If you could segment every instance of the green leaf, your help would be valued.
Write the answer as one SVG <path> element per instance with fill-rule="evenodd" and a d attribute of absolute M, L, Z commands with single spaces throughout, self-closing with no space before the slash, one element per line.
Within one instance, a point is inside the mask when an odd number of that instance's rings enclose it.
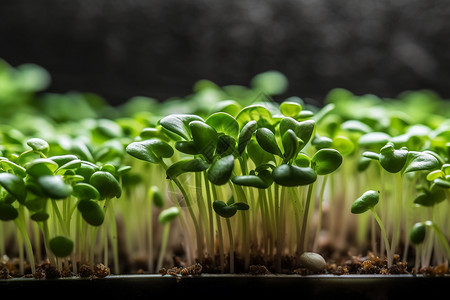
<path fill-rule="evenodd" d="M 285 92 L 288 86 L 288 81 L 286 77 L 280 71 L 271 70 L 256 75 L 252 78 L 251 83 L 252 88 L 256 90 L 264 93 L 270 95 L 277 95 L 281 94 Z"/>
<path fill-rule="evenodd" d="M 436 185 L 437 185 L 443 188 L 450 188 L 450 181 L 448 180 L 446 180 L 438 178 L 433 181 Z"/>
<path fill-rule="evenodd" d="M 250 208 L 248 204 L 243 202 L 235 202 L 231 205 L 237 208 L 237 210 L 249 210 L 249 208 Z"/>
<path fill-rule="evenodd" d="M 439 161 L 432 155 L 427 153 L 414 151 L 409 151 L 407 156 L 406 165 L 405 163 L 406 168 L 404 169 L 403 173 L 407 173 L 416 171 L 431 170 L 438 169 L 440 166 Z"/>
<path fill-rule="evenodd" d="M 150 189 L 150 193 L 152 198 L 152 203 L 153 201 L 154 205 L 160 208 L 161 208 L 164 206 L 165 202 L 165 200 L 161 191 L 158 186 L 153 185 Z"/>
<path fill-rule="evenodd" d="M 240 111 L 236 117 L 236 119 L 241 128 L 245 124 L 253 120 L 261 127 L 266 127 L 274 124 L 275 123 L 270 112 L 267 108 L 263 106 L 258 104 L 253 104 L 255 105 L 250 105 L 245 107 Z"/>
<path fill-rule="evenodd" d="M 295 165 L 299 167 L 310 167 L 311 165 L 311 160 L 309 156 L 304 153 L 299 153 L 297 156 L 296 160 L 295 158 Z"/>
<path fill-rule="evenodd" d="M 88 199 L 84 199 L 79 202 L 77 207 L 78 209 L 81 213 L 83 219 L 89 224 L 93 226 L 99 226 L 103 224 L 104 220 L 104 214 L 103 210 L 100 206 L 97 201 L 92 200 Z"/>
<path fill-rule="evenodd" d="M 206 170 L 210 165 L 200 158 L 197 158 L 193 159 L 189 159 L 181 160 L 176 162 L 170 166 L 169 167 L 166 172 L 166 176 L 171 179 L 173 179 L 182 174 L 188 172 L 200 172 Z"/>
<path fill-rule="evenodd" d="M 219 200 L 215 200 L 213 203 L 213 208 L 216 213 L 222 217 L 227 218 L 229 218 L 235 215 L 237 211 L 238 210 L 236 206 L 233 205 L 229 206 L 224 202 Z"/>
<path fill-rule="evenodd" d="M 205 122 L 207 124 L 212 127 L 219 133 L 223 133 L 226 135 L 233 137 L 235 139 L 237 139 L 239 134 L 239 125 L 235 118 L 229 114 L 224 112 L 216 112 L 208 117 Z"/>
<path fill-rule="evenodd" d="M 253 135 L 253 133 L 257 130 L 258 126 L 256 121 L 252 120 L 251 120 L 243 126 L 238 139 L 238 151 L 241 156 L 243 153 L 248 143 L 251 139 Z"/>
<path fill-rule="evenodd" d="M 39 211 L 31 215 L 30 217 L 33 221 L 37 222 L 41 222 L 45 221 L 49 219 L 49 214 L 47 212 L 43 211 Z"/>
<path fill-rule="evenodd" d="M 46 158 L 38 158 L 26 163 L 25 166 L 27 173 L 32 176 L 37 177 L 42 176 L 53 175 L 59 166 L 56 162 L 50 159 Z"/>
<path fill-rule="evenodd" d="M 203 122 L 199 121 L 192 121 L 189 125 L 192 135 L 194 144 L 198 152 L 203 155 L 208 162 L 212 162 L 217 144 L 218 135 L 215 129 L 207 124 Z"/>
<path fill-rule="evenodd" d="M 48 157 L 48 159 L 58 164 L 58 167 L 60 167 L 74 160 L 78 161 L 78 157 L 74 155 L 70 154 L 66 154 L 68 155 L 60 155 Z"/>
<path fill-rule="evenodd" d="M 382 167 L 386 170 L 391 173 L 395 173 L 400 172 L 403 168 L 406 162 L 408 154 L 408 151 L 404 149 L 399 149 L 401 150 L 394 149 L 394 145 L 391 143 L 389 143 L 380 149 L 379 160 Z"/>
<path fill-rule="evenodd" d="M 362 172 L 368 169 L 372 160 L 372 159 L 362 156 L 359 160 L 358 162 L 357 169 L 360 172 Z"/>
<path fill-rule="evenodd" d="M 217 185 L 222 185 L 226 183 L 227 183 L 231 176 L 234 166 L 234 157 L 233 155 L 229 155 L 224 157 L 223 157 L 213 162 L 213 163 L 207 172 L 207 176 L 210 182 Z"/>
<path fill-rule="evenodd" d="M 368 159 L 375 160 L 379 160 L 379 154 L 371 151 L 366 151 L 362 153 L 362 156 Z"/>
<path fill-rule="evenodd" d="M 181 167 L 184 172 L 201 172 L 206 170 L 210 165 L 202 159 L 200 158 L 194 158 L 196 159 L 187 160 Z"/>
<path fill-rule="evenodd" d="M 66 184 L 61 176 L 57 175 L 52 175 L 48 176 L 42 176 L 37 179 L 38 183 L 45 195 L 53 199 L 62 199 L 66 198 L 70 196 L 72 192 L 72 186 Z"/>
<path fill-rule="evenodd" d="M 38 138 L 32 138 L 26 141 L 27 145 L 33 149 L 35 151 L 39 151 L 45 154 L 47 153 L 49 149 L 49 145 L 45 140 Z"/>
<path fill-rule="evenodd" d="M 372 132 L 372 128 L 366 124 L 358 120 L 347 120 L 341 124 L 341 129 L 347 131 L 351 132 L 355 132 L 363 134 L 368 134 L 366 133 Z"/>
<path fill-rule="evenodd" d="M 56 236 L 49 241 L 49 245 L 51 250 L 55 256 L 60 257 L 65 257 L 69 256 L 72 252 L 74 247 L 74 243 L 73 242 L 69 237 L 63 236 Z"/>
<path fill-rule="evenodd" d="M 189 127 L 190 122 L 194 121 L 198 121 L 205 122 L 202 118 L 196 115 L 188 114 L 173 114 L 160 119 L 160 125 L 169 131 L 178 135 L 184 139 L 189 140 L 191 139 L 191 135 Z"/>
<path fill-rule="evenodd" d="M 311 160 L 311 166 L 318 175 L 326 175 L 331 173 L 335 171 L 339 168 L 342 163 L 343 159 L 341 154 L 337 150 L 329 148 L 321 149 L 315 153 Z"/>
<path fill-rule="evenodd" d="M 425 223 L 421 222 L 417 222 L 413 227 L 410 232 L 410 241 L 414 244 L 420 244 L 424 241 L 426 233 L 426 227 Z"/>
<path fill-rule="evenodd" d="M 338 135 L 333 138 L 332 147 L 339 151 L 341 155 L 346 156 L 352 154 L 355 148 L 355 146 L 353 142 L 347 137 L 346 136 Z"/>
<path fill-rule="evenodd" d="M 163 225 L 169 223 L 179 215 L 180 215 L 180 211 L 178 207 L 169 207 L 171 208 L 164 209 L 158 216 L 158 223 Z"/>
<path fill-rule="evenodd" d="M 26 174 L 26 169 L 23 167 L 9 160 L 4 158 L 0 158 L 0 165 L 6 172 L 11 173 L 9 170 L 12 170 L 13 173 L 23 178 L 24 177 L 28 174 Z"/>
<path fill-rule="evenodd" d="M 187 159 L 185 160 L 181 160 L 174 163 L 170 166 L 167 168 L 166 173 L 167 179 L 174 179 L 178 176 L 186 172 L 183 168 L 184 164 L 187 164 L 185 163 L 191 160 Z"/>
<path fill-rule="evenodd" d="M 24 203 L 27 193 L 26 185 L 22 179 L 16 175 L 8 173 L 0 173 L 0 184 L 5 190 L 16 198 L 20 203 Z"/>
<path fill-rule="evenodd" d="M 312 140 L 311 139 L 311 144 L 317 149 L 328 148 L 332 147 L 333 144 L 333 140 L 330 138 L 325 136 L 321 136 L 317 134 L 316 134 Z"/>
<path fill-rule="evenodd" d="M 235 176 L 231 179 L 233 183 L 239 185 L 244 186 L 248 186 L 257 188 L 264 189 L 268 188 L 271 185 L 264 180 L 264 179 L 259 176 L 255 175 L 241 175 L 239 176 Z"/>
<path fill-rule="evenodd" d="M 299 115 L 302 110 L 302 106 L 299 103 L 295 102 L 287 101 L 285 101 L 280 104 L 280 112 L 285 116 L 294 118 Z"/>
<path fill-rule="evenodd" d="M 305 121 L 299 122 L 299 126 L 297 128 L 294 132 L 296 133 L 297 137 L 301 139 L 302 140 L 304 144 L 302 145 L 306 145 L 311 138 L 314 131 L 315 125 L 315 121 L 313 120 L 307 120 Z"/>
<path fill-rule="evenodd" d="M 138 159 L 152 163 L 157 164 L 160 162 L 160 158 L 167 158 L 171 157 L 174 153 L 173 149 L 170 145 L 165 142 L 158 139 L 143 140 L 145 141 L 134 142 L 130 143 L 126 148 L 126 152 L 130 155 Z"/>
<path fill-rule="evenodd" d="M 111 198 L 115 197 L 118 198 L 121 196 L 122 190 L 119 182 L 111 173 L 102 171 L 96 171 L 91 177 L 89 183 L 93 186 L 99 191 L 100 195 L 100 199 Z"/>
<path fill-rule="evenodd" d="M 278 146 L 274 133 L 270 130 L 266 128 L 260 128 L 256 131 L 255 135 L 259 145 L 266 151 L 270 153 L 281 157 L 283 156 L 281 151 Z"/>
<path fill-rule="evenodd" d="M 216 153 L 221 156 L 225 156 L 233 153 L 236 147 L 236 140 L 232 137 L 228 135 L 220 135 L 217 142 Z"/>
<path fill-rule="evenodd" d="M 139 135 L 143 140 L 154 138 L 160 139 L 162 140 L 169 141 L 170 139 L 165 135 L 160 126 L 158 126 L 158 128 L 147 127 L 147 128 L 142 129 Z"/>
<path fill-rule="evenodd" d="M 274 155 L 266 151 L 260 146 L 258 142 L 253 139 L 251 140 L 250 140 L 247 146 L 247 152 L 249 157 L 255 164 L 257 166 L 268 163 L 272 161 L 275 162 L 275 160 Z"/>
<path fill-rule="evenodd" d="M 74 160 L 73 160 L 64 164 L 57 169 L 56 172 L 59 173 L 59 172 L 71 169 L 76 169 L 80 167 L 82 163 L 82 161 L 78 159 Z"/>
<path fill-rule="evenodd" d="M 391 137 L 389 134 L 382 132 L 370 132 L 363 135 L 359 138 L 358 143 L 360 147 L 372 150 L 377 150 L 384 146 L 388 142 Z"/>
<path fill-rule="evenodd" d="M 300 167 L 286 164 L 282 164 L 275 168 L 273 172 L 273 178 L 276 183 L 283 186 L 297 186 L 308 185 L 316 181 L 317 175 L 313 169 L 309 167 Z"/>
<path fill-rule="evenodd" d="M 18 216 L 18 212 L 15 207 L 8 203 L 1 201 L 0 202 L 0 220 L 4 221 L 8 221 L 16 219 Z"/>
<path fill-rule="evenodd" d="M 315 125 L 315 120 L 307 120 L 299 122 L 294 119 L 290 117 L 284 117 L 280 122 L 279 127 L 280 131 L 280 135 L 283 136 L 288 129 L 291 129 L 302 142 L 304 143 L 300 145 L 300 150 L 308 143 L 311 138 L 314 131 Z"/>
<path fill-rule="evenodd" d="M 284 151 L 284 161 L 286 162 L 290 160 L 296 156 L 298 152 L 299 146 L 299 140 L 293 130 L 289 129 L 283 134 L 282 139 L 282 143 Z"/>
<path fill-rule="evenodd" d="M 78 167 L 75 171 L 76 174 L 81 176 L 85 179 L 83 181 L 86 183 L 88 183 L 90 178 L 94 172 L 99 170 L 99 167 L 96 165 L 89 162 L 83 161 L 82 162 L 79 168 Z"/>
<path fill-rule="evenodd" d="M 195 145 L 194 141 L 187 141 L 183 140 L 181 141 L 176 141 L 174 147 L 179 151 L 183 153 L 191 155 L 195 155 L 200 154 Z"/>
<path fill-rule="evenodd" d="M 365 192 L 362 196 L 356 199 L 352 205 L 351 209 L 351 213 L 355 214 L 359 214 L 363 213 L 368 210 L 373 208 L 378 203 L 379 199 L 379 195 L 378 191 L 370 190 Z"/>
<path fill-rule="evenodd" d="M 78 183 L 73 186 L 73 195 L 79 199 L 81 200 L 84 199 L 88 199 L 97 200 L 100 198 L 100 194 L 98 190 L 95 187 L 90 184 L 86 183 Z"/>

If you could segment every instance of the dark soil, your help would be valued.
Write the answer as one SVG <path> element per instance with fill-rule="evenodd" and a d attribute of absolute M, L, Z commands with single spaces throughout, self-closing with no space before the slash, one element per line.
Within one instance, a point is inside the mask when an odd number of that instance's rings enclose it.
<path fill-rule="evenodd" d="M 331 275 L 356 275 L 360 274 L 381 275 L 410 274 L 421 274 L 425 276 L 435 276 L 450 275 L 450 270 L 446 264 L 428 267 L 417 270 L 408 265 L 408 263 L 402 262 L 399 255 L 395 256 L 393 265 L 388 268 L 386 260 L 369 253 L 365 256 L 359 255 L 358 256 L 350 255 L 344 258 L 340 262 L 328 261 L 325 270 L 318 272 L 313 272 L 302 266 L 297 264 L 295 257 L 289 256 L 282 257 L 282 274 L 303 275 L 301 276 L 326 274 Z M 110 269 L 101 263 L 94 266 L 83 264 L 78 264 L 78 273 L 76 274 L 71 271 L 71 266 L 59 270 L 47 261 L 37 266 L 36 273 L 31 275 L 31 267 L 25 262 L 24 269 L 25 275 L 20 273 L 20 267 L 18 258 L 9 260 L 4 259 L 0 261 L 0 279 L 18 278 L 19 277 L 29 278 L 33 277 L 38 279 L 81 276 L 80 277 L 102 278 L 110 275 Z M 173 259 L 173 267 L 160 269 L 159 272 L 162 276 L 168 275 L 180 278 L 184 276 L 195 276 L 203 274 L 214 274 L 229 273 L 229 265 L 225 265 L 225 272 L 221 270 L 218 256 L 213 264 L 211 257 L 205 257 L 194 264 L 186 265 L 177 255 Z M 253 255 L 251 261 L 248 272 L 244 272 L 244 262 L 239 256 L 235 257 L 235 273 L 257 275 L 277 274 L 274 267 L 275 262 L 267 259 L 262 255 Z M 129 273 L 140 274 L 148 273 L 143 269 L 139 269 Z M 224 263 L 227 264 L 227 258 Z"/>

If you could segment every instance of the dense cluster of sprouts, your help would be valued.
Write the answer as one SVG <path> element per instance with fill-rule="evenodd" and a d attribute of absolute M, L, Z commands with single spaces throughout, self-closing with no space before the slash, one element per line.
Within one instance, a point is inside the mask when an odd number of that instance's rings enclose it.
<path fill-rule="evenodd" d="M 272 71 L 255 76 L 249 87 L 231 85 L 220 87 L 206 80 L 197 82 L 192 95 L 160 102 L 147 97 L 136 97 L 117 107 L 111 107 L 98 95 L 73 92 L 63 94 L 45 93 L 50 78 L 43 68 L 28 64 L 14 68 L 0 60 L 0 255 L 4 258 L 19 257 L 20 274 L 35 273 L 37 264 L 47 261 L 59 270 L 68 269 L 76 273 L 81 263 L 92 267 L 99 262 L 111 267 L 113 274 L 130 272 L 132 262 L 141 261 L 139 267 L 151 273 L 173 264 L 172 257 L 178 257 L 187 264 L 202 263 L 211 271 L 225 273 L 248 272 L 251 265 L 268 261 L 273 272 L 283 273 L 286 256 L 297 262 L 304 252 L 318 252 L 331 261 L 350 251 L 386 257 L 388 266 L 393 265 L 395 253 L 405 262 L 412 260 L 416 270 L 432 265 L 448 264 L 450 257 L 450 117 L 449 104 L 430 91 L 407 91 L 395 99 L 382 99 L 372 95 L 357 96 L 344 89 L 334 89 L 326 96 L 324 107 L 316 107 L 297 97 L 272 100 L 285 91 L 287 83 L 282 74 Z"/>

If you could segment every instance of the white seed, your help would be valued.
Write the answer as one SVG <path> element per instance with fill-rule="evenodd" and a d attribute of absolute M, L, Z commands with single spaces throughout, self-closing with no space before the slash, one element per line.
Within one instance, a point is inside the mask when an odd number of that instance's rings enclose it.
<path fill-rule="evenodd" d="M 324 258 L 319 254 L 312 252 L 304 252 L 300 257 L 300 264 L 304 267 L 313 272 L 319 272 L 325 269 L 326 265 L 326 262 Z"/>

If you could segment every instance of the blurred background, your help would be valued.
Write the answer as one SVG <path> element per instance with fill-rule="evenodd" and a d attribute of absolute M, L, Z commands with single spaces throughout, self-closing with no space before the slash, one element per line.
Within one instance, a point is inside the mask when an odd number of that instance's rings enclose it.
<path fill-rule="evenodd" d="M 324 0 L 232 0 L 222 1 L 200 0 L 45 0 L 41 1 L 1 0 L 0 5 L 0 57 L 13 66 L 33 62 L 48 70 L 52 79 L 49 91 L 58 92 L 76 91 L 97 93 L 113 104 L 119 104 L 134 96 L 148 96 L 162 101 L 173 96 L 183 96 L 191 93 L 194 84 L 201 79 L 208 79 L 219 85 L 248 85 L 256 74 L 269 70 L 277 70 L 284 74 L 290 82 L 287 91 L 278 97 L 298 96 L 319 104 L 330 90 L 339 86 L 358 94 L 372 93 L 382 97 L 393 97 L 406 90 L 431 89 L 445 98 L 450 97 L 450 3 L 446 0 L 389 0 L 372 1 L 350 0 L 346 1 Z"/>

